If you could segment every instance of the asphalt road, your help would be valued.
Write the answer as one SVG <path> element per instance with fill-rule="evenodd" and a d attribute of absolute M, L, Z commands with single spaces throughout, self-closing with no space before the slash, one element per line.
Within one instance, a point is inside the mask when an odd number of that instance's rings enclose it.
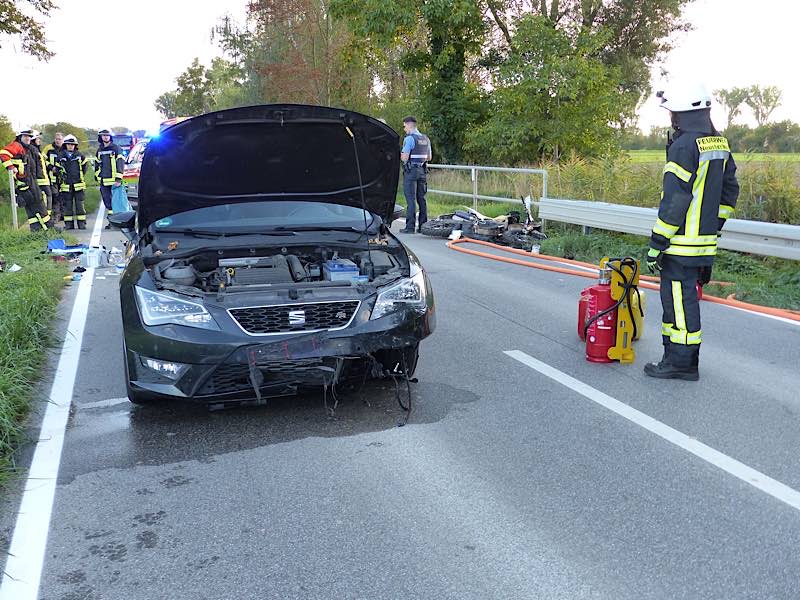
<path fill-rule="evenodd" d="M 656 295 L 648 293 L 647 335 L 638 344 L 635 366 L 589 364 L 575 333 L 578 292 L 589 281 L 458 254 L 434 238 L 404 238 L 425 263 L 434 284 L 439 330 L 423 344 L 410 424 L 402 428 L 393 389 L 379 383 L 344 399 L 334 419 L 326 416 L 320 395 L 275 401 L 269 407 L 210 412 L 195 406 L 134 407 L 125 401 L 117 277 L 99 272 L 94 284 L 51 523 L 40 593 L 45 600 L 114 599 L 425 598 L 792 599 L 800 596 L 800 511 L 503 354 L 516 349 L 795 489 L 800 489 L 800 327 L 704 303 L 704 338 L 700 383 L 660 382 L 643 377 L 642 364 L 660 356 L 660 309 Z M 14 524 L 15 498 L 2 506 L 6 537 Z M 104 244 L 114 243 L 118 234 L 104 233 Z"/>

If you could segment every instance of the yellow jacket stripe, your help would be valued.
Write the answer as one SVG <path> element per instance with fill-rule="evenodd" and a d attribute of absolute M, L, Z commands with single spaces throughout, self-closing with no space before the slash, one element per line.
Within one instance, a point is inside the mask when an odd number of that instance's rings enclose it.
<path fill-rule="evenodd" d="M 672 225 L 658 218 L 652 230 L 652 232 L 663 236 L 668 239 L 672 238 L 679 229 L 679 225 Z"/>
<path fill-rule="evenodd" d="M 733 218 L 735 215 L 735 210 L 733 207 L 721 204 L 719 210 L 719 215 L 718 213 L 719 218 L 726 219 Z"/>
<path fill-rule="evenodd" d="M 686 170 L 678 164 L 674 162 L 669 162 L 665 164 L 663 171 L 664 174 L 671 173 L 675 175 L 680 179 L 685 182 L 689 182 L 692 176 L 690 172 Z"/>

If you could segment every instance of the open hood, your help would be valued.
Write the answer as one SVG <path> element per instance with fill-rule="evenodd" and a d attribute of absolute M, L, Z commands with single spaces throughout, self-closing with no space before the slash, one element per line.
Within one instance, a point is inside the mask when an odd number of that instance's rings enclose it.
<path fill-rule="evenodd" d="M 395 203 L 399 174 L 399 136 L 392 128 L 377 120 L 358 113 L 334 108 L 306 105 L 263 105 L 219 111 L 189 119 L 170 127 L 149 142 L 142 165 L 138 197 L 138 228 L 144 228 L 164 217 L 191 210 L 216 205 L 256 201 L 287 200 L 316 201 L 362 207 L 390 222 Z"/>

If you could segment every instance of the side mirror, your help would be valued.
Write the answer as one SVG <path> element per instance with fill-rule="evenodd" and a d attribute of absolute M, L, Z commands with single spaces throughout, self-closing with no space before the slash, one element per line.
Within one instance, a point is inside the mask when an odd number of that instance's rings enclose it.
<path fill-rule="evenodd" d="M 124 212 L 108 215 L 108 222 L 113 228 L 120 229 L 124 236 L 130 241 L 134 236 L 134 231 L 136 215 L 136 211 L 126 211 Z"/>
<path fill-rule="evenodd" d="M 406 213 L 406 208 L 401 205 L 395 204 L 394 210 L 392 216 L 392 222 L 404 217 Z"/>

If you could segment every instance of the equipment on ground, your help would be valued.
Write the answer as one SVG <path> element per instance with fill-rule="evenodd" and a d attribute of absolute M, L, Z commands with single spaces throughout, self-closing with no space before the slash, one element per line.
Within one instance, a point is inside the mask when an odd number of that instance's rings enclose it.
<path fill-rule="evenodd" d="M 580 339 L 586 341 L 586 357 L 589 362 L 608 363 L 616 360 L 622 363 L 632 363 L 635 358 L 632 342 L 640 338 L 643 331 L 643 323 L 645 299 L 638 291 L 640 270 L 639 261 L 630 257 L 622 258 L 606 258 L 601 260 L 598 282 L 582 291 L 579 302 L 578 333 Z"/>

